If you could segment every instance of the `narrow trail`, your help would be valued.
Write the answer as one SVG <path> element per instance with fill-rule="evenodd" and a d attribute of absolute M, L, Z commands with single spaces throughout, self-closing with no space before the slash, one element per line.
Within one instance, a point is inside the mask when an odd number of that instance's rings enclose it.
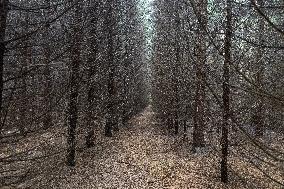
<path fill-rule="evenodd" d="M 164 134 L 161 130 L 155 123 L 155 117 L 151 107 L 147 107 L 142 113 L 131 120 L 128 126 L 123 127 L 119 132 L 115 133 L 115 137 L 111 138 L 101 138 L 102 142 L 92 149 L 79 154 L 77 166 L 74 170 L 65 169 L 63 178 L 60 177 L 60 183 L 54 183 L 55 188 L 82 188 L 86 189 L 91 188 L 150 188 L 156 189 L 163 188 L 198 188 L 202 189 L 213 188 L 221 188 L 220 184 L 217 184 L 217 180 L 212 172 L 212 168 L 213 164 L 208 162 L 210 158 L 202 156 L 195 156 L 190 153 L 190 148 L 182 141 Z"/>

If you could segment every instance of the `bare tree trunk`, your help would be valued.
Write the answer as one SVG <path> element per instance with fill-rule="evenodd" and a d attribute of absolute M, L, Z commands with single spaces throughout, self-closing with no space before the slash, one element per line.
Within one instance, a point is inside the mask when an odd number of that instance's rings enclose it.
<path fill-rule="evenodd" d="M 88 88 L 88 92 L 87 96 L 88 106 L 86 115 L 87 115 L 86 121 L 87 127 L 87 134 L 85 138 L 86 140 L 86 144 L 87 148 L 90 148 L 94 146 L 94 139 L 95 135 L 94 130 L 94 118 L 96 118 L 97 120 L 97 116 L 94 117 L 94 106 L 97 106 L 97 104 L 94 104 L 95 98 L 95 93 L 97 89 L 96 90 L 95 84 L 94 77 L 96 73 L 97 66 L 97 62 L 96 61 L 99 50 L 99 42 L 101 42 L 97 39 L 97 35 L 98 17 L 98 9 L 99 3 L 97 2 L 93 5 L 94 9 L 92 12 L 91 28 L 90 33 L 91 37 L 89 45 L 89 49 L 91 52 L 88 59 Z"/>
<path fill-rule="evenodd" d="M 45 50 L 45 58 L 44 77 L 44 90 L 43 94 L 44 96 L 45 110 L 46 112 L 44 117 L 43 124 L 44 129 L 48 129 L 52 124 L 52 103 L 52 94 L 51 96 L 52 89 L 52 85 L 50 67 L 50 60 L 51 54 L 50 56 L 50 51 L 49 47 L 45 47 L 44 52 Z M 46 32 L 48 32 L 47 30 Z M 46 43 L 45 45 L 47 45 Z"/>
<path fill-rule="evenodd" d="M 4 83 L 3 79 L 4 75 L 3 76 L 4 64 L 4 56 L 6 48 L 4 41 L 5 39 L 6 24 L 8 12 L 8 0 L 0 0 L 0 116 L 1 114 L 0 134 L 1 134 L 3 126 L 2 124 L 3 102 L 3 91 Z"/>
<path fill-rule="evenodd" d="M 229 182 L 228 181 L 228 168 L 227 164 L 228 152 L 228 146 L 229 140 L 228 142 L 229 127 L 230 105 L 230 89 L 229 85 L 230 79 L 230 72 L 229 65 L 231 61 L 231 56 L 232 24 L 232 13 L 231 0 L 227 0 L 226 5 L 226 23 L 224 47 L 225 54 L 224 55 L 223 76 L 223 96 L 222 94 L 223 102 L 223 118 L 222 129 L 221 144 L 222 148 L 221 169 L 221 181 L 225 183 Z"/>
<path fill-rule="evenodd" d="M 127 84 L 127 76 L 126 73 L 123 77 L 123 86 L 122 101 L 122 106 L 121 117 L 122 125 L 126 125 L 127 123 L 128 118 L 126 117 L 128 117 L 127 112 L 127 87 L 128 87 Z M 126 47 L 126 51 L 128 51 L 127 49 Z M 126 71 L 126 68 L 125 69 Z"/>
<path fill-rule="evenodd" d="M 24 137 L 26 134 L 26 122 L 27 104 L 26 99 L 27 101 L 27 76 L 23 75 L 21 79 L 21 93 L 22 101 L 20 109 L 20 121 L 19 126 L 20 132 Z M 22 73 L 26 73 L 28 64 L 32 63 L 31 62 L 31 49 L 30 47 L 26 47 L 24 46 L 29 46 L 29 42 L 28 38 L 25 38 L 23 43 L 21 44 L 23 45 L 22 58 L 23 65 L 22 66 Z M 25 13 L 26 15 L 26 20 L 23 32 L 27 32 L 29 28 L 28 27 L 28 22 L 29 18 L 28 14 L 30 13 Z"/>
<path fill-rule="evenodd" d="M 73 47 L 71 51 L 71 65 L 70 86 L 70 95 L 68 111 L 68 138 L 67 145 L 68 143 L 67 156 L 67 165 L 70 166 L 75 166 L 75 161 L 76 139 L 76 130 L 78 118 L 78 99 L 79 77 L 79 66 L 81 62 L 80 53 L 80 48 L 81 36 L 79 24 L 81 23 L 81 6 L 79 2 L 76 6 L 76 8 L 74 18 L 75 22 L 74 33 L 74 43 Z"/>
<path fill-rule="evenodd" d="M 173 121 L 174 127 L 174 133 L 176 136 L 179 132 L 179 123 L 177 110 L 175 110 L 174 117 L 174 123 Z"/>
<path fill-rule="evenodd" d="M 175 29 L 176 27 L 175 36 L 175 52 L 176 66 L 174 66 L 174 72 L 173 76 L 174 82 L 173 80 L 174 88 L 173 86 L 174 92 L 174 113 L 173 117 L 174 133 L 175 134 L 177 135 L 179 131 L 179 112 L 178 114 L 179 106 L 179 83 L 180 85 L 179 78 L 179 67 L 181 66 L 180 61 L 180 43 L 179 45 L 180 40 L 180 36 L 181 30 L 179 14 L 179 6 L 178 2 L 175 2 L 174 6 L 175 8 Z"/>
<path fill-rule="evenodd" d="M 255 67 L 256 67 L 256 75 L 255 82 L 256 80 L 257 89 L 255 90 L 259 91 L 260 90 L 258 89 L 263 87 L 263 84 L 264 68 L 263 61 L 264 51 L 262 46 L 264 42 L 263 40 L 264 26 L 264 21 L 262 17 L 259 17 L 258 24 L 259 24 L 258 29 L 258 33 L 259 43 L 260 45 L 257 50 L 257 56 L 256 60 L 257 60 Z M 258 137 L 263 136 L 264 132 L 264 114 L 263 107 L 264 105 L 263 98 L 262 96 L 259 96 L 255 97 L 257 100 L 255 109 L 254 114 L 255 134 Z M 264 6 L 263 0 L 258 0 L 259 6 L 262 7 Z"/>
<path fill-rule="evenodd" d="M 170 115 L 166 118 L 165 119 L 166 121 L 165 122 L 168 128 L 168 131 L 171 131 L 173 127 L 173 120 L 171 115 Z"/>
<path fill-rule="evenodd" d="M 52 126 L 52 96 L 51 94 L 52 90 L 52 86 L 51 75 L 50 66 L 51 52 L 50 45 L 46 42 L 44 45 L 45 65 L 44 70 L 44 91 L 43 93 L 44 97 L 45 109 L 46 113 L 44 117 L 43 124 L 43 128 L 46 129 L 47 129 Z M 46 26 L 45 32 L 44 34 L 46 39 L 49 39 L 50 26 Z M 49 19 L 50 15 L 50 9 L 47 9 L 45 15 L 46 19 Z M 49 7 L 50 7 L 50 0 L 45 0 L 46 5 Z"/>
<path fill-rule="evenodd" d="M 25 136 L 26 134 L 26 123 L 27 119 L 26 115 L 27 111 L 27 106 L 26 102 L 27 98 L 27 85 L 26 78 L 24 75 L 23 78 L 21 80 L 21 93 L 22 101 L 20 111 L 20 120 L 19 127 L 21 135 Z M 27 65 L 27 59 L 29 55 L 28 54 L 27 50 L 25 48 L 24 52 L 25 50 L 24 55 L 26 56 L 22 57 L 26 60 L 23 60 L 23 67 L 22 71 L 25 72 Z"/>
<path fill-rule="evenodd" d="M 114 110 L 114 67 L 113 65 L 109 68 L 109 72 L 108 85 L 107 83 L 108 89 L 108 94 L 109 96 L 107 108 L 107 118 L 105 128 L 105 136 L 110 137 L 112 137 L 112 132 L 114 124 L 115 115 Z"/>
<path fill-rule="evenodd" d="M 87 119 L 87 127 L 88 129 L 86 139 L 86 144 L 87 148 L 90 148 L 94 146 L 94 136 L 93 119 L 93 105 L 94 97 L 93 92 L 94 94 L 94 89 L 91 85 L 88 92 L 88 98 Z"/>
<path fill-rule="evenodd" d="M 205 29 L 207 26 L 207 0 L 198 0 L 196 4 L 196 9 L 197 15 L 199 18 L 199 23 L 197 33 L 197 41 L 198 39 L 196 46 L 197 59 L 196 66 L 196 84 L 195 105 L 194 120 L 193 143 L 193 150 L 194 152 L 196 147 L 203 147 L 205 144 L 204 138 L 205 120 L 204 116 L 205 94 L 205 73 L 206 51 L 206 39 L 205 41 L 206 33 Z"/>
<path fill-rule="evenodd" d="M 107 83 L 108 89 L 108 96 L 107 111 L 107 115 L 105 129 L 105 136 L 110 137 L 112 137 L 112 132 L 115 120 L 114 119 L 115 114 L 114 110 L 115 106 L 114 102 L 115 94 L 115 83 L 114 78 L 115 73 L 114 56 L 114 51 L 113 44 L 114 46 L 113 37 L 113 9 L 113 5 L 114 5 L 112 0 L 110 0 L 106 3 L 108 3 L 108 11 L 106 19 L 106 23 L 108 32 L 107 34 L 108 62 L 108 79 Z"/>
<path fill-rule="evenodd" d="M 95 71 L 94 70 L 94 66 L 90 66 L 89 69 L 89 76 L 88 80 L 89 80 L 88 98 L 87 118 L 86 125 L 87 123 L 87 127 L 86 144 L 87 148 L 90 148 L 94 146 L 94 135 L 93 120 L 94 116 L 93 114 L 94 98 L 95 89 L 93 85 L 95 84 L 92 81 L 92 76 L 93 76 Z M 94 54 L 96 54 L 95 52 Z"/>

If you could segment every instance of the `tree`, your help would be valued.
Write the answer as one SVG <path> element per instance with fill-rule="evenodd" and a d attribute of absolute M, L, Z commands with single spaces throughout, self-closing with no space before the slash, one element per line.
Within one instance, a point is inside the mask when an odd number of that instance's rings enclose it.
<path fill-rule="evenodd" d="M 4 78 L 3 72 L 4 68 L 4 56 L 6 49 L 5 40 L 6 28 L 6 24 L 8 12 L 8 0 L 1 0 L 0 3 L 0 42 L 0 110 L 1 118 L 0 133 L 1 135 L 3 124 L 2 126 L 2 122 L 3 116 L 2 118 L 3 112 L 3 96 Z"/>
<path fill-rule="evenodd" d="M 67 165 L 71 166 L 75 166 L 75 162 L 76 140 L 76 130 L 78 119 L 78 104 L 79 76 L 79 72 L 81 61 L 80 44 L 82 37 L 80 31 L 80 27 L 79 23 L 81 23 L 81 11 L 82 7 L 81 3 L 77 3 L 75 7 L 74 18 L 74 30 L 73 28 L 74 35 L 74 39 L 71 52 L 70 79 L 70 96 L 68 108 L 68 137 L 67 141 L 68 145 L 67 158 Z"/>
<path fill-rule="evenodd" d="M 262 47 L 264 43 L 263 37 L 264 29 L 264 23 L 265 25 L 263 18 L 259 17 L 258 18 L 258 29 L 257 33 L 258 37 L 259 47 L 257 47 L 255 70 L 256 71 L 255 76 L 256 91 L 261 92 L 259 89 L 263 88 L 263 82 L 265 69 L 264 66 L 265 53 L 264 49 Z M 264 109 L 264 101 L 263 97 L 256 97 L 255 95 L 256 102 L 256 106 L 255 106 L 252 118 L 253 124 L 255 128 L 255 132 L 256 136 L 263 136 L 264 132 L 264 115 L 265 113 L 263 109 Z M 259 4 L 259 6 L 263 7 L 264 5 L 263 1 L 262 0 L 258 0 Z"/>
<path fill-rule="evenodd" d="M 113 127 L 116 123 L 116 121 L 114 117 L 115 113 L 114 114 L 115 108 L 114 100 L 115 98 L 115 94 L 117 91 L 115 84 L 115 79 L 114 81 L 115 74 L 114 53 L 114 40 L 113 27 L 115 23 L 114 20 L 114 10 L 113 10 L 116 4 L 117 3 L 110 0 L 108 0 L 107 3 L 107 12 L 105 20 L 106 20 L 107 38 L 107 55 L 108 61 L 107 59 L 108 65 L 108 72 L 107 70 L 108 75 L 107 86 L 108 97 L 107 108 L 107 118 L 105 128 L 105 136 L 110 137 L 112 136 L 112 131 Z"/>
<path fill-rule="evenodd" d="M 51 127 L 52 125 L 52 85 L 51 70 L 50 66 L 51 62 L 51 48 L 48 42 L 47 41 L 44 45 L 45 62 L 44 71 L 44 91 L 43 93 L 46 110 L 46 113 L 43 122 L 43 127 L 46 129 Z M 47 24 L 43 35 L 45 39 L 49 39 L 51 30 L 52 28 Z M 48 21 L 50 18 L 50 14 L 51 16 L 52 10 L 49 8 L 44 11 L 45 17 Z M 51 5 L 50 0 L 45 0 L 45 3 L 47 7 L 50 7 Z"/>
<path fill-rule="evenodd" d="M 231 49 L 232 41 L 231 43 L 232 37 L 232 9 L 231 0 L 227 0 L 226 3 L 226 26 L 225 30 L 224 49 L 224 54 L 223 75 L 223 93 L 222 97 L 223 101 L 223 116 L 222 129 L 221 144 L 222 148 L 221 167 L 221 181 L 225 183 L 229 182 L 228 181 L 228 167 L 227 163 L 228 159 L 228 151 L 229 143 L 228 139 L 229 129 L 230 107 L 230 69 L 229 69 L 231 61 Z"/>
<path fill-rule="evenodd" d="M 94 146 L 94 135 L 95 137 L 94 128 L 94 121 L 97 121 L 98 115 L 98 113 L 93 112 L 98 109 L 93 107 L 98 107 L 96 96 L 96 91 L 100 90 L 99 89 L 97 83 L 96 85 L 97 80 L 95 76 L 97 76 L 99 67 L 98 62 L 99 50 L 100 44 L 99 46 L 101 36 L 99 34 L 99 15 L 101 8 L 101 4 L 96 1 L 91 6 L 92 13 L 90 16 L 90 25 L 91 23 L 89 34 L 90 38 L 88 39 L 90 40 L 88 45 L 89 45 L 90 54 L 87 60 L 88 64 L 88 76 L 87 80 L 88 86 L 87 90 L 88 90 L 87 98 L 88 102 L 87 107 L 86 123 L 88 128 L 86 138 L 86 146 L 90 148 Z"/>
<path fill-rule="evenodd" d="M 206 53 L 207 49 L 206 48 L 206 42 L 207 20 L 207 0 L 200 0 L 195 3 L 196 14 L 198 21 L 198 27 L 196 33 L 197 40 L 196 43 L 196 80 L 195 105 L 194 120 L 193 143 L 193 152 L 198 147 L 204 147 L 204 138 L 205 120 L 204 116 L 205 96 L 205 73 Z"/>

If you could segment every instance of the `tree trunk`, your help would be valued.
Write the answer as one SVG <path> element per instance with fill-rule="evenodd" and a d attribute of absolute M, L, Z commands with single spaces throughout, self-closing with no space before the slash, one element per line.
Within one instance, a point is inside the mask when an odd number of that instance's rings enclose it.
<path fill-rule="evenodd" d="M 26 99 L 27 101 L 27 76 L 25 75 L 23 75 L 21 79 L 21 93 L 22 101 L 20 109 L 20 120 L 19 127 L 21 135 L 25 136 L 26 134 L 26 129 L 27 119 L 26 114 L 28 109 Z M 23 45 L 22 56 L 22 63 L 23 61 L 22 70 L 21 68 L 22 73 L 26 73 L 28 65 L 29 63 L 30 65 L 32 60 L 31 53 L 31 49 L 30 47 L 26 47 L 24 46 L 29 46 L 29 39 L 27 38 L 25 38 L 22 44 Z M 26 15 L 26 21 L 24 26 L 23 33 L 28 31 L 28 22 L 29 18 L 28 14 L 30 13 L 25 13 Z"/>
<path fill-rule="evenodd" d="M 114 124 L 114 90 L 114 66 L 110 67 L 112 68 L 109 68 L 108 88 L 108 97 L 107 114 L 107 118 L 105 128 L 105 136 L 108 137 L 112 137 L 112 131 Z"/>
<path fill-rule="evenodd" d="M 179 95 L 179 86 L 180 82 L 179 77 L 180 75 L 179 70 L 181 65 L 180 62 L 180 42 L 181 26 L 179 12 L 179 4 L 177 0 L 174 4 L 175 10 L 174 14 L 175 18 L 175 29 L 176 27 L 175 34 L 175 56 L 176 64 L 174 67 L 173 72 L 174 70 L 173 77 L 173 82 L 174 88 L 173 86 L 174 92 L 174 109 L 173 116 L 174 134 L 176 134 L 177 135 L 179 131 L 179 120 L 178 122 L 179 116 L 179 111 L 178 113 L 179 107 L 179 100 L 180 102 Z"/>
<path fill-rule="evenodd" d="M 92 77 L 94 73 L 93 68 L 93 66 L 90 66 L 89 77 L 89 81 L 88 98 L 87 118 L 86 125 L 87 123 L 87 128 L 86 143 L 87 148 L 90 148 L 94 146 L 94 136 L 93 119 L 93 113 L 94 91 L 95 91 L 94 88 L 92 80 Z"/>
<path fill-rule="evenodd" d="M 98 4 L 96 3 L 93 5 L 95 8 L 92 13 L 91 28 L 90 33 L 91 37 L 89 45 L 89 49 L 91 52 L 89 57 L 88 58 L 88 88 L 88 92 L 87 96 L 88 105 L 86 122 L 87 126 L 87 134 L 85 138 L 86 140 L 86 144 L 87 148 L 90 148 L 94 146 L 94 139 L 95 135 L 94 130 L 94 106 L 97 106 L 97 104 L 94 104 L 95 99 L 96 101 L 95 90 L 98 90 L 95 86 L 97 81 L 94 81 L 94 76 L 98 70 L 97 69 L 97 62 L 96 61 L 99 50 L 99 42 L 101 42 L 97 39 L 97 35 L 98 17 L 98 7 L 97 9 Z"/>
<path fill-rule="evenodd" d="M 178 135 L 179 131 L 179 124 L 178 117 L 177 113 L 175 113 L 174 124 L 173 122 L 174 126 L 174 130 L 175 128 L 174 133 L 176 135 Z"/>
<path fill-rule="evenodd" d="M 81 37 L 79 24 L 81 23 L 81 6 L 79 2 L 76 6 L 75 14 L 75 18 L 74 18 L 76 25 L 74 28 L 74 43 L 73 47 L 71 51 L 71 64 L 70 85 L 70 95 L 68 111 L 68 137 L 67 142 L 68 146 L 67 153 L 67 165 L 70 166 L 75 166 L 75 161 L 76 139 L 76 130 L 78 118 L 78 99 L 79 77 L 79 66 L 81 62 L 80 55 L 80 45 Z"/>
<path fill-rule="evenodd" d="M 43 91 L 44 99 L 44 105 L 45 109 L 44 111 L 46 112 L 43 119 L 43 128 L 46 129 L 47 129 L 52 126 L 52 93 L 51 95 L 52 90 L 52 86 L 51 75 L 50 66 L 51 52 L 50 45 L 46 42 L 44 45 L 44 66 L 44 93 Z M 50 28 L 51 27 L 47 25 L 45 29 L 44 35 L 46 39 L 49 39 Z M 50 11 L 52 11 L 48 8 L 45 13 L 45 18 L 48 20 L 50 17 Z M 46 6 L 49 7 L 50 7 L 50 0 L 45 0 Z"/>
<path fill-rule="evenodd" d="M 3 97 L 4 77 L 3 73 L 4 67 L 4 56 L 6 48 L 6 46 L 4 42 L 5 38 L 6 24 L 8 12 L 8 0 L 0 0 L 0 119 L 1 123 L 0 124 L 0 134 L 2 133 L 3 123 L 2 124 L 3 104 Z"/>
<path fill-rule="evenodd" d="M 204 137 L 205 121 L 204 116 L 205 94 L 205 73 L 206 51 L 206 43 L 205 36 L 206 38 L 207 18 L 207 0 L 198 0 L 196 6 L 196 10 L 199 21 L 197 33 L 196 56 L 197 56 L 196 69 L 196 83 L 195 106 L 194 119 L 193 144 L 193 151 L 195 151 L 195 148 L 200 147 L 204 147 L 205 144 Z"/>
<path fill-rule="evenodd" d="M 169 133 L 172 129 L 173 127 L 173 119 L 171 118 L 171 114 L 167 119 L 166 117 L 166 122 L 168 129 Z"/>
<path fill-rule="evenodd" d="M 108 3 L 108 11 L 106 19 L 107 32 L 107 41 L 108 47 L 107 45 L 108 51 L 108 79 L 107 83 L 108 89 L 108 96 L 107 111 L 107 115 L 105 129 L 105 136 L 110 137 L 112 137 L 112 131 L 113 127 L 115 124 L 114 116 L 115 116 L 114 108 L 115 108 L 114 100 L 115 96 L 115 83 L 114 79 L 115 75 L 114 54 L 113 29 L 113 6 L 114 4 L 112 0 L 110 0 L 106 3 Z"/>
<path fill-rule="evenodd" d="M 262 46 L 264 42 L 263 40 L 264 26 L 264 21 L 262 17 L 259 17 L 258 22 L 258 37 L 260 46 L 258 47 L 256 60 L 257 60 L 255 67 L 256 67 L 256 75 L 255 80 L 257 87 L 256 91 L 261 92 L 260 90 L 263 86 L 264 68 L 263 58 L 264 54 L 265 54 Z M 256 96 L 255 99 L 257 99 L 256 106 L 254 111 L 254 115 L 255 133 L 256 137 L 260 137 L 263 136 L 264 132 L 264 113 L 263 108 L 264 104 L 262 96 Z M 263 0 L 258 0 L 259 6 L 262 7 L 264 6 Z"/>
<path fill-rule="evenodd" d="M 224 55 L 223 76 L 223 93 L 222 97 L 223 101 L 223 118 L 222 129 L 221 144 L 222 148 L 221 169 L 221 181 L 225 183 L 229 182 L 228 181 L 228 169 L 227 165 L 228 151 L 228 146 L 229 140 L 228 142 L 229 127 L 230 105 L 230 86 L 229 88 L 230 72 L 229 65 L 231 61 L 231 49 L 232 27 L 232 15 L 231 0 L 227 0 L 226 5 L 226 27 L 225 32 L 224 51 Z"/>

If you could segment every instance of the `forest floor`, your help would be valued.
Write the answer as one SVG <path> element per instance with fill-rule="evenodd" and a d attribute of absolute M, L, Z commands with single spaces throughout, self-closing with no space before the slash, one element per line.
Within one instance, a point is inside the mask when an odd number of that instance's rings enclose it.
<path fill-rule="evenodd" d="M 276 185 L 251 185 L 238 178 L 237 176 L 231 173 L 230 176 L 231 183 L 225 186 L 219 181 L 219 159 L 216 154 L 208 149 L 204 152 L 200 152 L 195 154 L 191 153 L 191 146 L 190 141 L 181 136 L 179 137 L 170 135 L 161 130 L 161 125 L 157 124 L 153 111 L 148 107 L 139 115 L 132 119 L 127 126 L 120 129 L 113 138 L 105 138 L 100 133 L 101 138 L 97 138 L 97 143 L 94 148 L 85 150 L 79 153 L 76 168 L 71 169 L 64 166 L 61 175 L 48 187 L 57 188 L 89 189 L 98 188 L 104 188 L 141 189 L 139 188 L 156 189 L 164 188 L 179 189 L 187 188 L 194 189 L 204 189 L 241 188 L 277 188 Z M 269 182 L 266 180 L 261 180 L 263 176 L 253 168 L 247 171 L 247 164 L 233 160 L 239 166 L 244 166 L 245 172 L 252 172 L 246 174 L 260 175 L 257 181 L 263 182 Z M 232 168 L 237 170 L 237 166 Z"/>
<path fill-rule="evenodd" d="M 83 148 L 82 138 L 78 142 L 79 149 L 77 150 L 76 161 L 76 167 L 70 168 L 65 165 L 65 151 L 42 159 L 33 160 L 30 169 L 34 175 L 32 175 L 27 183 L 16 188 L 27 188 L 25 187 L 40 189 L 111 189 L 164 189 L 168 188 L 175 189 L 230 189 L 255 188 L 259 189 L 263 188 L 272 189 L 281 187 L 265 177 L 260 171 L 243 161 L 241 157 L 229 157 L 230 171 L 230 183 L 225 186 L 220 182 L 219 175 L 219 160 L 218 153 L 208 147 L 197 153 L 192 153 L 190 137 L 184 137 L 183 135 L 173 136 L 161 129 L 163 127 L 157 121 L 150 105 L 142 112 L 131 120 L 110 138 L 104 137 L 101 130 L 96 131 L 95 147 L 89 149 Z M 59 133 L 55 134 L 51 132 L 42 134 L 39 140 L 45 139 L 44 143 L 50 152 L 54 152 L 56 147 L 60 149 L 67 145 L 65 137 L 62 133 L 67 133 L 61 130 Z M 283 170 L 281 171 L 274 169 L 270 166 L 263 167 L 267 173 L 280 181 L 284 178 Z M 20 163 L 12 166 L 18 169 L 25 164 Z M 33 154 L 41 154 L 40 148 L 38 151 L 32 150 Z M 29 141 L 24 143 L 35 144 L 34 138 Z M 213 138 L 209 137 L 210 143 L 214 143 Z M 246 178 L 241 180 L 238 175 Z"/>
<path fill-rule="evenodd" d="M 113 138 L 103 138 L 99 139 L 100 143 L 93 148 L 85 151 L 79 154 L 78 160 L 76 168 L 63 171 L 64 175 L 58 181 L 60 182 L 53 183 L 54 188 L 72 188 L 77 189 L 82 188 L 86 189 L 97 188 L 148 188 L 158 189 L 161 188 L 198 188 L 202 189 L 209 188 L 220 188 L 221 184 L 217 181 L 216 175 L 212 170 L 213 163 L 203 163 L 212 161 L 211 157 L 201 156 L 191 154 L 189 144 L 177 139 L 173 136 L 164 133 L 155 123 L 154 114 L 149 106 L 139 115 L 130 121 L 128 126 L 122 128 L 117 132 Z M 188 151 L 184 150 L 185 147 Z"/>

